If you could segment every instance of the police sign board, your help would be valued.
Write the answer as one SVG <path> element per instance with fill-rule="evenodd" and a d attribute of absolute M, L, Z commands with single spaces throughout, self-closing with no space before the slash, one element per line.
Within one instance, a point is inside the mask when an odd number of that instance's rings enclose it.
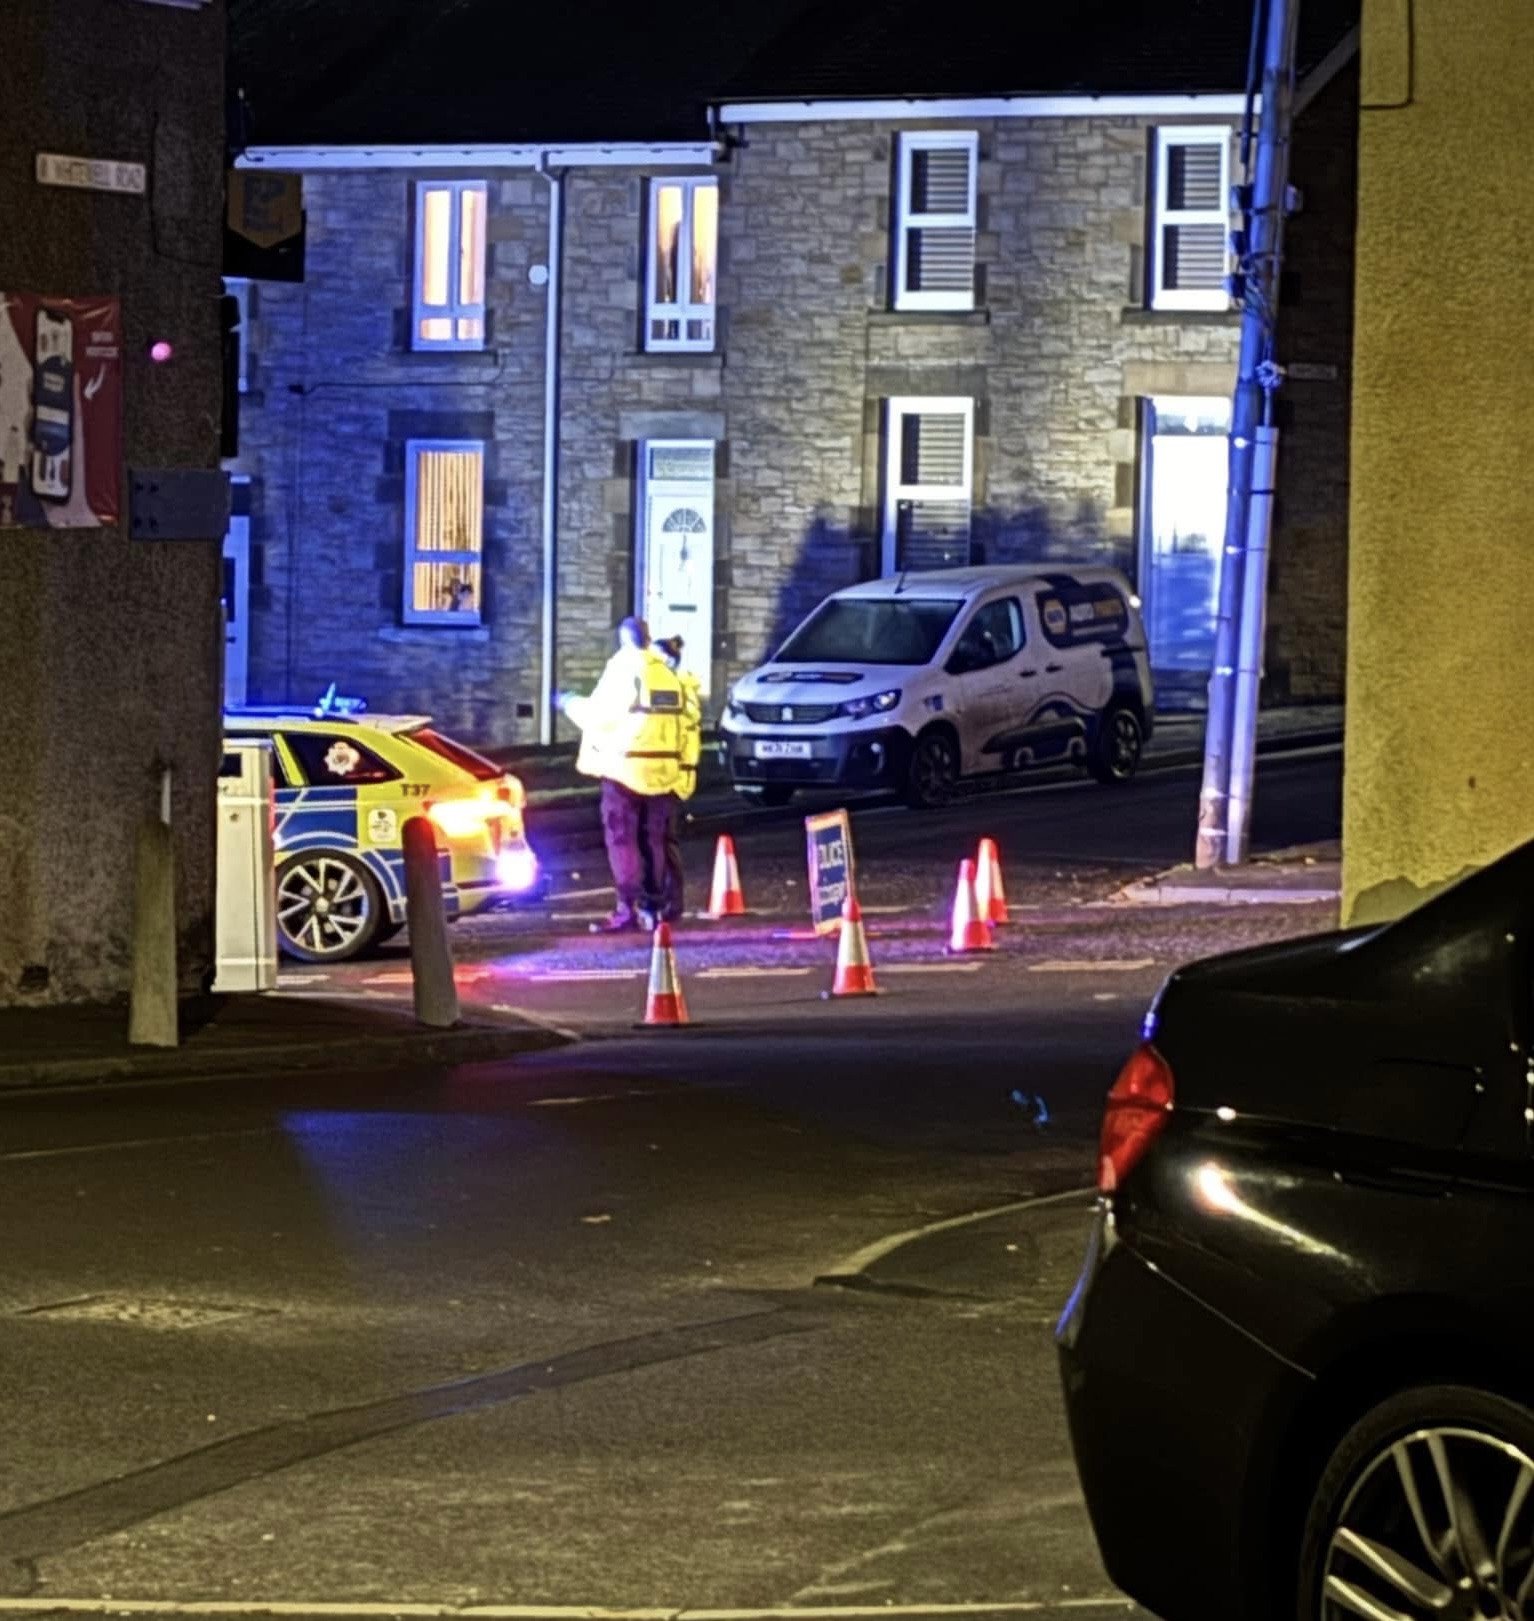
<path fill-rule="evenodd" d="M 839 928 L 844 901 L 853 893 L 854 877 L 853 851 L 847 810 L 841 810 L 809 816 L 805 819 L 810 902 L 815 933 L 822 935 L 831 934 Z"/>

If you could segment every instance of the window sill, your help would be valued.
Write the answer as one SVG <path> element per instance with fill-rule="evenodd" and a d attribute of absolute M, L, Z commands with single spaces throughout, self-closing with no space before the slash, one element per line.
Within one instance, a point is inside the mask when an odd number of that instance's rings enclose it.
<path fill-rule="evenodd" d="M 724 368 L 724 357 L 722 351 L 674 350 L 657 349 L 631 352 L 627 358 L 631 363 L 653 367 L 676 367 L 686 369 L 716 370 Z"/>
<path fill-rule="evenodd" d="M 1121 310 L 1121 324 L 1128 326 L 1239 326 L 1243 313 L 1235 309 L 1214 310 L 1176 309 L 1162 310 L 1131 306 Z"/>
<path fill-rule="evenodd" d="M 390 625 L 379 628 L 378 639 L 390 643 L 408 645 L 428 645 L 439 644 L 445 641 L 470 644 L 489 643 L 489 628 L 483 625 L 471 626 L 442 625 Z"/>
<path fill-rule="evenodd" d="M 429 364 L 487 369 L 497 369 L 502 361 L 498 350 L 491 348 L 481 349 L 411 348 L 398 351 L 398 357 L 407 363 Z"/>
<path fill-rule="evenodd" d="M 875 309 L 868 312 L 869 324 L 875 326 L 944 326 L 983 327 L 991 324 L 991 312 L 987 309 L 942 311 L 938 310 L 901 310 Z"/>

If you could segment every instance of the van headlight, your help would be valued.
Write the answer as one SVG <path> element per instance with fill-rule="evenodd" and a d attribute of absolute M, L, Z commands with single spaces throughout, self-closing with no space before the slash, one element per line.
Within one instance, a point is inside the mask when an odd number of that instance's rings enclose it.
<path fill-rule="evenodd" d="M 839 712 L 843 717 L 855 719 L 878 713 L 884 713 L 894 709 L 900 701 L 901 692 L 898 688 L 870 696 L 851 699 L 841 705 Z"/>

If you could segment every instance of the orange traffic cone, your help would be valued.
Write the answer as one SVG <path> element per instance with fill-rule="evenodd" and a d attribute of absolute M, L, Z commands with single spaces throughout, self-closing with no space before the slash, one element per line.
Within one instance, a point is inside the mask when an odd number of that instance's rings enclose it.
<path fill-rule="evenodd" d="M 1010 921 L 996 843 L 991 837 L 985 837 L 980 840 L 977 859 L 976 892 L 979 915 L 993 926 L 1005 925 Z"/>
<path fill-rule="evenodd" d="M 718 836 L 709 905 L 707 915 L 713 919 L 746 914 L 746 908 L 733 841 L 730 835 L 726 833 Z"/>
<path fill-rule="evenodd" d="M 974 860 L 965 859 L 960 864 L 953 908 L 949 952 L 955 954 L 994 950 L 991 927 L 980 911 L 976 893 Z"/>
<path fill-rule="evenodd" d="M 647 1026 L 686 1026 L 689 1022 L 685 1001 L 677 973 L 669 924 L 663 921 L 655 928 L 647 998 L 643 1023 Z"/>
<path fill-rule="evenodd" d="M 878 994 L 873 969 L 869 955 L 860 907 L 855 897 L 849 894 L 843 907 L 834 980 L 830 995 L 834 997 L 872 995 Z"/>

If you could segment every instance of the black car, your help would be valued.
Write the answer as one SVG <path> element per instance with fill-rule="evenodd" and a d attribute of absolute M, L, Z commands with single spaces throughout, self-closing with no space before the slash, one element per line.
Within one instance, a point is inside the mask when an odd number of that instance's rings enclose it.
<path fill-rule="evenodd" d="M 1534 1619 L 1534 1196 L 1534 844 L 1529 844 L 1397 922 L 1228 955 L 1175 972 L 1146 1019 L 1144 1038 L 1110 1092 L 1101 1137 L 1098 1208 L 1085 1269 L 1057 1330 L 1071 1433 L 1092 1522 L 1110 1575 L 1164 1621 L 1416 1621 L 1417 1617 Z"/>

